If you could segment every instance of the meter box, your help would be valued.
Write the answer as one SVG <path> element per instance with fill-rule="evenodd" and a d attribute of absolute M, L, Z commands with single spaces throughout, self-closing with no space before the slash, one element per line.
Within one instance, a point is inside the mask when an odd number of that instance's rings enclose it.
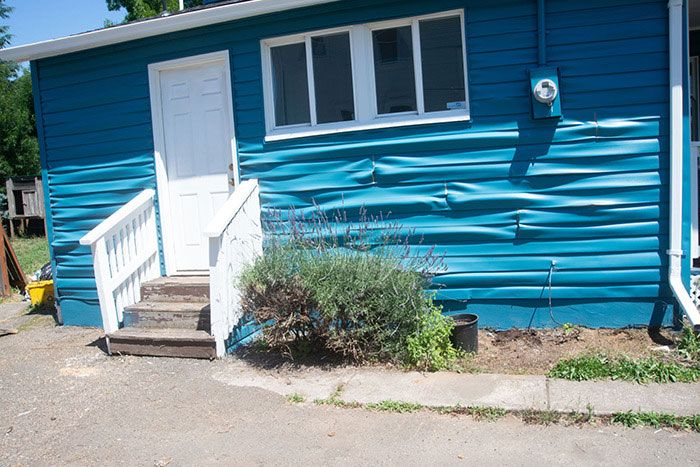
<path fill-rule="evenodd" d="M 557 118 L 561 118 L 561 93 L 559 83 L 559 72 L 558 68 L 552 67 L 545 67 L 530 70 L 530 83 L 532 106 L 532 115 L 534 119 Z"/>

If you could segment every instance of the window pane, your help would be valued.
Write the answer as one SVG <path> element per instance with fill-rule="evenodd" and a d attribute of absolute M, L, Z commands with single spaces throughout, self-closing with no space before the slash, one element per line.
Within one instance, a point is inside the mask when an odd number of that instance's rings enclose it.
<path fill-rule="evenodd" d="M 426 112 L 466 108 L 464 69 L 464 59 L 462 45 L 462 37 L 463 33 L 459 17 L 446 18 L 420 21 L 420 39 L 424 95 Z"/>
<path fill-rule="evenodd" d="M 313 70 L 316 101 L 317 123 L 324 123 L 354 120 L 354 111 L 353 88 L 350 43 L 350 38 L 348 33 L 337 34 L 312 38 Z"/>
<path fill-rule="evenodd" d="M 275 120 L 277 126 L 281 126 L 310 123 L 308 87 L 306 61 L 306 51 L 304 43 L 299 43 L 271 48 L 271 55 L 274 93 Z"/>
<path fill-rule="evenodd" d="M 402 27 L 373 31 L 374 64 L 376 85 L 378 114 L 384 114 L 412 111 L 417 111 L 412 40 L 411 26 Z"/>

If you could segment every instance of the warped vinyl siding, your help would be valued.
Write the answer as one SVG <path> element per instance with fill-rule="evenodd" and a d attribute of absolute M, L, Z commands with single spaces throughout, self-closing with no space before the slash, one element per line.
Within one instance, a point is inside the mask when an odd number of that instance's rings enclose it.
<path fill-rule="evenodd" d="M 547 64 L 560 68 L 563 120 L 531 120 L 528 70 L 538 66 L 536 0 L 437 0 L 360 0 L 346 1 L 165 35 L 39 61 L 38 66 L 51 213 L 54 227 L 52 246 L 64 319 L 70 324 L 99 324 L 100 318 L 89 250 L 77 244 L 80 237 L 142 189 L 155 187 L 147 69 L 149 63 L 221 50 L 230 50 L 238 153 L 242 178 L 260 178 L 263 209 L 314 210 L 314 203 L 329 211 L 343 206 L 351 215 L 365 205 L 370 213 L 388 214 L 445 255 L 447 271 L 436 280 L 437 295 L 451 310 L 473 307 L 483 313 L 485 324 L 497 326 L 553 324 L 544 310 L 532 315 L 551 296 L 560 319 L 596 326 L 648 323 L 655 303 L 672 303 L 666 282 L 668 163 L 668 97 L 667 10 L 665 0 L 547 0 Z M 266 143 L 259 41 L 264 38 L 357 23 L 456 9 L 465 8 L 471 122 L 366 131 Z"/>

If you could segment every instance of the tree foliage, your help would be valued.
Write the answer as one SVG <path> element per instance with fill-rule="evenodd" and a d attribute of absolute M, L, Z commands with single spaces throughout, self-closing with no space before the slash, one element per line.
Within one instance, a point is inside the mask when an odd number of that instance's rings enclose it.
<path fill-rule="evenodd" d="M 39 173 L 39 154 L 36 133 L 31 78 L 28 72 L 22 75 L 18 66 L 14 63 L 0 62 L 0 180 L 9 176 L 28 175 L 35 175 Z M 9 45 L 10 37 L 7 25 L 0 25 L 0 47 Z M 12 9 L 6 5 L 4 0 L 0 0 L 0 19 L 7 19 Z"/>
<path fill-rule="evenodd" d="M 142 19 L 159 15 L 163 10 L 163 5 L 162 0 L 106 0 L 107 6 L 110 11 L 117 11 L 123 9 L 127 12 L 124 22 Z M 176 12 L 179 8 L 179 0 L 167 0 L 167 8 L 169 12 Z M 185 0 L 184 4 L 186 8 L 197 6 L 202 4 L 202 0 Z"/>

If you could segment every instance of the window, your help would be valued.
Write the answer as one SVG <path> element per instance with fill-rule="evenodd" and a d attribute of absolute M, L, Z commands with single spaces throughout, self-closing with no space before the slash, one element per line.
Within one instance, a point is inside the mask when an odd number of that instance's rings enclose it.
<path fill-rule="evenodd" d="M 268 140 L 360 129 L 469 119 L 464 22 L 462 10 L 431 15 L 335 29 L 266 40 L 262 44 L 266 123 Z"/>

